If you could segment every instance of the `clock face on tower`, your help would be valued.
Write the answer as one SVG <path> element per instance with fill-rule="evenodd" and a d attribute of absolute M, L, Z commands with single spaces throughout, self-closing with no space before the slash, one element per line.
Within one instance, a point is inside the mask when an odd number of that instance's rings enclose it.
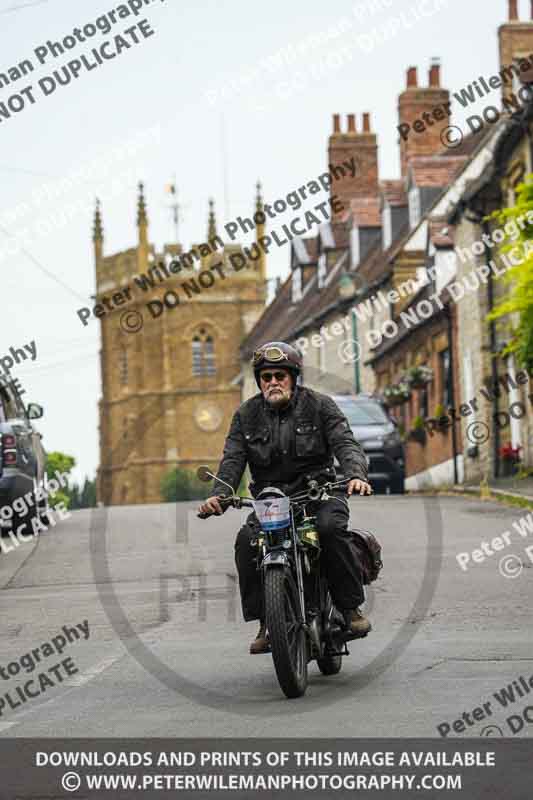
<path fill-rule="evenodd" d="M 201 402 L 195 410 L 194 415 L 195 422 L 200 429 L 207 432 L 214 432 L 220 427 L 223 417 L 221 409 L 212 402 Z"/>

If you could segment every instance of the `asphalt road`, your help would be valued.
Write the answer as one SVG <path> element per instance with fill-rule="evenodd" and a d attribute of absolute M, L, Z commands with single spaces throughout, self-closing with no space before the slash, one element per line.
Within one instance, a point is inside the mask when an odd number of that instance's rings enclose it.
<path fill-rule="evenodd" d="M 383 544 L 385 565 L 381 576 L 368 593 L 366 606 L 375 630 L 364 640 L 352 643 L 339 676 L 322 677 L 314 663 L 306 697 L 287 701 L 278 686 L 270 656 L 247 655 L 257 625 L 242 623 L 233 562 L 233 539 L 243 513 L 232 511 L 204 522 L 195 519 L 193 503 L 74 512 L 62 525 L 0 557 L 1 647 L 0 664 L 7 678 L 0 677 L 0 736 L 192 736 L 438 736 L 437 726 L 463 717 L 463 730 L 449 735 L 472 736 L 487 735 L 486 725 L 497 725 L 505 735 L 512 736 L 506 718 L 533 704 L 533 689 L 525 691 L 505 710 L 492 695 L 522 675 L 527 682 L 533 674 L 533 634 L 532 630 L 533 566 L 524 549 L 533 543 L 533 532 L 523 540 L 511 526 L 524 512 L 493 503 L 458 497 L 376 496 L 351 500 L 352 522 L 375 532 Z M 34 693 L 38 675 L 68 657 L 78 671 L 59 680 L 56 671 L 39 695 L 22 703 L 15 690 L 33 678 Z M 461 572 L 455 555 L 470 551 L 511 529 L 510 546 Z M 65 644 L 62 654 L 42 655 L 44 644 L 87 619 L 89 635 Z M 39 647 L 40 661 L 32 672 L 27 658 L 15 677 L 5 673 L 8 664 Z M 498 569 L 501 557 L 516 554 L 509 570 L 523 569 L 516 578 L 504 577 Z M 525 723 L 517 736 L 532 736 L 533 724 Z M 472 711 L 490 702 L 489 708 L 473 717 Z"/>

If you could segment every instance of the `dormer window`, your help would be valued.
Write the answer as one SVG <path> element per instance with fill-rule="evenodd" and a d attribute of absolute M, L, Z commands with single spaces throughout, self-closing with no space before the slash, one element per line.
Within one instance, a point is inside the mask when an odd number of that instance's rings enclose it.
<path fill-rule="evenodd" d="M 300 266 L 293 269 L 292 276 L 292 302 L 296 303 L 300 301 L 302 296 L 302 270 Z"/>
<path fill-rule="evenodd" d="M 350 234 L 351 265 L 352 268 L 356 268 L 359 264 L 360 260 L 360 244 L 359 231 L 358 227 L 352 227 Z"/>
<path fill-rule="evenodd" d="M 318 260 L 317 274 L 318 288 L 320 289 L 324 287 L 327 274 L 327 258 L 326 253 L 321 253 Z"/>
<path fill-rule="evenodd" d="M 382 216 L 382 228 L 383 246 L 383 250 L 387 250 L 391 246 L 392 242 L 392 219 L 391 208 L 387 203 L 383 208 L 381 216 Z"/>
<path fill-rule="evenodd" d="M 414 186 L 409 191 L 408 197 L 409 207 L 409 220 L 411 229 L 415 228 L 421 220 L 421 212 L 420 191 L 418 187 Z"/>

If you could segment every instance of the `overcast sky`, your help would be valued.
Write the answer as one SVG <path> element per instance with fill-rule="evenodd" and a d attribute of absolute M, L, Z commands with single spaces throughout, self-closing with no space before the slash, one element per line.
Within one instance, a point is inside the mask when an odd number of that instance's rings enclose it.
<path fill-rule="evenodd" d="M 100 33 L 57 58 L 48 55 L 40 66 L 34 50 L 59 40 L 121 5 L 117 2 L 57 0 L 0 0 L 1 74 L 29 57 L 36 71 L 0 90 L 0 104 L 31 84 L 35 101 L 7 120 L 0 118 L 0 253 L 1 287 L 0 358 L 12 347 L 36 342 L 37 359 L 13 370 L 27 388 L 23 400 L 42 402 L 46 415 L 37 424 L 48 450 L 62 450 L 77 457 L 76 476 L 94 475 L 98 463 L 97 402 L 100 395 L 98 323 L 84 328 L 75 312 L 95 290 L 91 235 L 93 198 L 98 194 L 102 201 L 106 254 L 135 245 L 136 182 L 145 180 L 151 239 L 158 246 L 175 239 L 165 188 L 175 173 L 182 210 L 180 238 L 185 246 L 205 239 L 208 197 L 215 197 L 219 223 L 252 211 L 257 177 L 263 182 L 265 201 L 277 199 L 324 171 L 332 114 L 355 112 L 372 111 L 372 127 L 378 134 L 381 179 L 399 177 L 397 95 L 404 89 L 407 66 L 418 65 L 420 82 L 426 84 L 430 59 L 441 57 L 443 84 L 453 91 L 498 69 L 497 27 L 507 18 L 507 0 L 340 0 L 330 5 L 312 0 L 272 0 L 267 4 L 238 0 L 154 0 L 135 18 L 120 19 L 108 35 Z M 45 97 L 37 81 L 146 17 L 156 34 L 145 39 L 137 28 L 138 43 L 89 72 L 83 68 L 76 80 Z M 269 277 L 288 274 L 288 247 L 278 249 L 268 261 Z M 136 140 L 137 152 L 120 160 L 113 148 Z M 17 235 L 26 252 L 4 255 L 8 243 L 14 253 Z M 455 119 L 460 125 L 468 114 L 460 108 Z M 484 107 L 488 101 L 479 100 L 468 115 Z M 76 181 L 60 181 L 81 170 Z M 530 4 L 523 0 L 521 14 L 527 14 Z M 7 216 L 20 205 L 16 220 Z M 114 159 L 111 166 L 100 160 L 107 156 Z"/>

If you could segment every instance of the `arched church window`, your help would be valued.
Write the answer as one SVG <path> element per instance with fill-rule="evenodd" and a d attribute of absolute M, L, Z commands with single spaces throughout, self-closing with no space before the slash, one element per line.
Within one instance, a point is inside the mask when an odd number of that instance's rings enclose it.
<path fill-rule="evenodd" d="M 195 336 L 192 342 L 192 371 L 193 375 L 202 375 L 202 343 L 199 337 Z"/>
<path fill-rule="evenodd" d="M 207 375 L 214 375 L 216 372 L 215 362 L 214 345 L 212 338 L 209 335 L 204 342 L 204 357 L 206 372 Z"/>
<path fill-rule="evenodd" d="M 208 334 L 206 330 L 202 328 L 198 332 L 193 338 L 192 343 L 192 374 L 195 376 L 214 376 L 216 372 L 214 341 L 211 335 Z"/>

